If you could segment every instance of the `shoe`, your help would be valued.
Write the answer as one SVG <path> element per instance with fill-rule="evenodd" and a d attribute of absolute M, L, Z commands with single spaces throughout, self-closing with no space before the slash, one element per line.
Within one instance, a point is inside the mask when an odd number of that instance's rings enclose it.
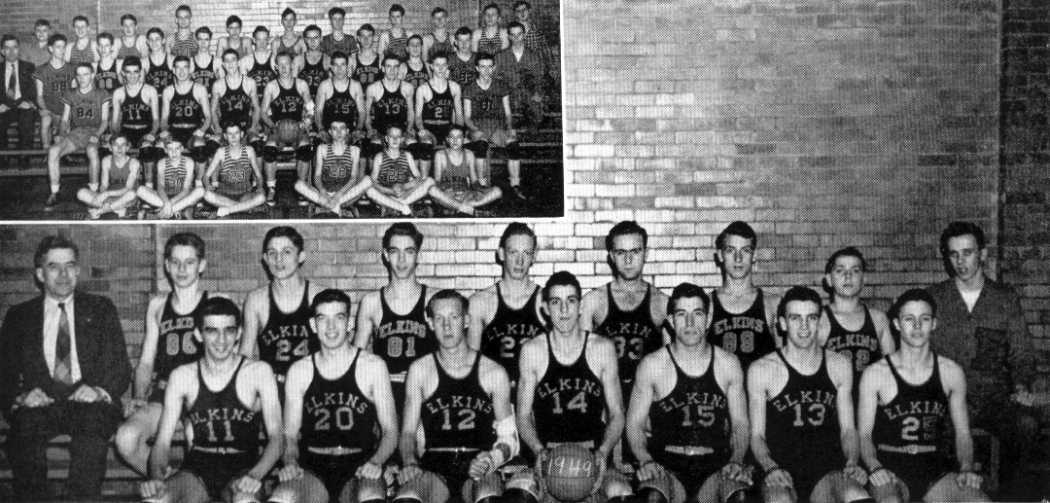
<path fill-rule="evenodd" d="M 266 198 L 265 204 L 271 207 L 275 206 L 276 202 L 275 200 L 276 196 L 276 189 L 269 191 Z"/>
<path fill-rule="evenodd" d="M 44 206 L 44 211 L 48 212 L 53 211 L 58 202 L 58 193 L 51 193 L 47 199 Z"/>
<path fill-rule="evenodd" d="M 520 186 L 511 186 L 511 195 L 516 198 L 522 200 L 527 200 L 527 198 L 522 191 Z"/>
<path fill-rule="evenodd" d="M 310 202 L 301 196 L 299 196 L 297 201 L 297 205 L 303 207 L 308 206 Z"/>

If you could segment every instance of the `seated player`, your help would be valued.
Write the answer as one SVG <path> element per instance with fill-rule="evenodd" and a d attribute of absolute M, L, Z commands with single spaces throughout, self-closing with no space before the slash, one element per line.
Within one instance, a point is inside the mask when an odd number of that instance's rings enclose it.
<path fill-rule="evenodd" d="M 163 154 L 154 147 L 160 122 L 157 90 L 143 82 L 143 72 L 141 60 L 137 57 L 131 56 L 122 60 L 122 73 L 125 83 L 113 93 L 112 106 L 112 133 L 122 135 L 126 138 L 131 148 L 138 148 L 138 159 L 143 165 L 143 176 L 144 186 L 154 187 L 154 163 Z"/>
<path fill-rule="evenodd" d="M 191 219 L 194 205 L 204 197 L 205 187 L 196 185 L 196 163 L 190 158 L 183 156 L 184 146 L 174 138 L 168 138 L 164 145 L 165 157 L 157 161 L 157 180 L 155 189 L 147 186 L 139 186 L 137 190 L 138 197 L 147 204 L 158 209 L 157 217 L 161 219 L 182 218 Z"/>
<path fill-rule="evenodd" d="M 282 438 L 281 415 L 275 379 L 268 365 L 262 362 L 252 361 L 238 354 L 237 345 L 242 333 L 240 311 L 230 299 L 212 296 L 204 301 L 195 314 L 194 335 L 203 346 L 203 355 L 197 362 L 184 364 L 172 371 L 164 397 L 164 405 L 156 438 L 149 460 L 150 480 L 141 484 L 140 492 L 145 501 L 196 503 L 219 499 L 229 502 L 260 502 L 261 482 L 280 458 Z M 188 448 L 180 468 L 176 473 L 169 465 L 173 432 L 181 419 L 192 432 L 192 443 Z M 266 446 L 260 456 L 259 450 L 261 426 L 265 428 Z"/>
<path fill-rule="evenodd" d="M 204 138 L 212 118 L 207 89 L 191 80 L 191 60 L 185 56 L 177 56 L 173 61 L 174 83 L 162 91 L 161 124 L 161 138 L 171 137 L 177 139 L 188 152 L 188 156 L 198 163 L 203 164 L 218 145 L 214 142 L 209 142 Z"/>
<path fill-rule="evenodd" d="M 228 16 L 225 24 L 227 31 L 227 35 L 218 39 L 216 43 L 216 56 L 222 57 L 227 50 L 231 49 L 235 51 L 240 59 L 252 54 L 254 50 L 252 37 L 241 36 L 241 31 L 243 26 L 243 22 L 239 16 L 235 15 Z"/>
<path fill-rule="evenodd" d="M 298 69 L 298 78 L 306 82 L 309 90 L 309 96 L 316 98 L 319 86 L 329 75 L 329 60 L 321 48 L 321 27 L 312 24 L 306 27 L 303 33 L 303 39 L 305 43 L 305 51 L 296 57 L 293 66 Z"/>
<path fill-rule="evenodd" d="M 398 435 L 397 415 L 393 401 L 388 371 L 384 362 L 374 354 L 348 344 L 351 299 L 340 290 L 328 289 L 319 293 L 312 302 L 313 315 L 308 322 L 320 338 L 320 350 L 293 363 L 288 372 L 284 402 L 285 451 L 278 477 L 281 483 L 269 498 L 272 503 L 326 503 L 330 501 L 353 501 L 363 503 L 386 502 L 385 482 L 382 478 L 383 466 L 397 447 Z"/>
<path fill-rule="evenodd" d="M 516 133 L 512 125 L 509 92 L 504 83 L 493 78 L 495 74 L 495 65 L 493 56 L 482 53 L 477 56 L 478 78 L 463 89 L 463 104 L 464 122 L 469 130 L 470 140 L 468 147 L 474 151 L 477 158 L 479 180 L 482 185 L 487 186 L 491 184 L 491 169 L 489 161 L 492 154 L 492 147 L 501 148 L 506 154 L 509 180 L 514 196 L 520 199 L 524 198 L 520 188 L 520 161 L 518 154 Z"/>
<path fill-rule="evenodd" d="M 308 133 L 309 124 L 313 114 L 313 107 L 307 83 L 294 75 L 293 55 L 287 52 L 280 52 L 275 57 L 278 73 L 277 79 L 267 84 L 261 103 L 261 120 L 267 130 L 267 140 L 263 152 L 267 191 L 265 203 L 272 206 L 276 201 L 276 164 L 282 148 L 295 148 L 297 180 L 305 181 L 309 179 L 312 150 Z"/>
<path fill-rule="evenodd" d="M 725 501 L 721 498 L 751 485 L 750 470 L 742 465 L 748 445 L 748 424 L 746 398 L 743 388 L 743 372 L 736 356 L 706 342 L 705 331 L 709 299 L 700 287 L 690 283 L 683 283 L 674 288 L 667 307 L 669 324 L 675 336 L 672 343 L 644 357 L 637 368 L 627 416 L 625 435 L 638 463 L 639 493 L 647 502 L 652 491 L 658 492 L 664 501 L 673 503 Z M 645 434 L 648 423 L 651 435 Z"/>
<path fill-rule="evenodd" d="M 383 137 L 390 126 L 397 126 L 402 133 L 406 133 L 408 139 L 412 139 L 413 121 L 409 121 L 414 89 L 400 78 L 400 61 L 392 55 L 387 55 L 382 58 L 383 78 L 365 88 L 365 111 L 367 115 L 365 123 L 370 141 L 365 148 L 365 154 L 370 157 L 382 150 Z"/>
<path fill-rule="evenodd" d="M 449 80 L 448 54 L 438 53 L 429 60 L 430 70 L 430 79 L 416 87 L 413 118 L 417 128 L 418 143 L 413 146 L 413 153 L 420 161 L 420 170 L 429 175 L 431 162 L 434 157 L 434 150 L 442 147 L 445 143 L 449 128 L 454 124 L 462 124 L 462 102 L 461 89 L 458 83 Z"/>
<path fill-rule="evenodd" d="M 94 66 L 90 63 L 79 63 L 76 68 L 77 89 L 68 90 L 62 99 L 63 109 L 59 131 L 61 135 L 49 149 L 47 162 L 51 193 L 45 204 L 45 211 L 51 210 L 56 203 L 60 185 L 59 163 L 61 158 L 68 154 L 80 151 L 86 152 L 89 163 L 89 189 L 96 192 L 99 187 L 99 140 L 108 127 L 110 108 L 110 97 L 108 93 L 94 87 Z"/>
<path fill-rule="evenodd" d="M 222 135 L 222 124 L 237 123 L 244 132 L 249 144 L 256 137 L 259 105 L 256 96 L 256 85 L 252 78 L 244 75 L 241 70 L 236 50 L 228 49 L 221 54 L 222 72 L 222 77 L 216 80 L 211 88 L 212 103 L 212 115 L 217 119 L 212 121 L 213 133 Z"/>
<path fill-rule="evenodd" d="M 172 291 L 153 295 L 148 304 L 145 321 L 145 331 L 140 358 L 134 372 L 132 398 L 125 406 L 127 419 L 119 427 L 114 440 L 118 453 L 137 472 L 145 476 L 148 472 L 149 441 L 156 433 L 163 407 L 164 395 L 170 374 L 174 368 L 194 361 L 200 357 L 201 347 L 194 335 L 195 315 L 209 294 L 200 286 L 200 279 L 207 266 L 204 241 L 193 233 L 177 233 L 168 238 L 164 247 L 164 269 Z"/>
<path fill-rule="evenodd" d="M 51 58 L 45 63 L 36 67 L 34 75 L 37 89 L 37 104 L 41 118 L 41 142 L 44 149 L 49 149 L 52 145 L 53 133 L 61 121 L 63 110 L 62 98 L 75 85 L 76 68 L 64 61 L 64 54 L 67 41 L 66 36 L 59 34 L 54 34 L 48 40 L 48 50 Z M 52 192 L 58 192 L 54 187 Z"/>
<path fill-rule="evenodd" d="M 361 176 L 360 162 L 360 148 L 348 144 L 349 130 L 346 123 L 336 119 L 330 125 L 328 132 L 331 142 L 319 145 L 316 153 L 312 184 L 297 179 L 294 189 L 305 198 L 338 216 L 342 216 L 343 205 L 351 204 L 359 200 L 372 185 L 371 176 Z M 351 208 L 351 212 L 356 214 L 356 210 Z"/>
<path fill-rule="evenodd" d="M 930 336 L 937 324 L 935 300 L 926 290 L 912 289 L 898 297 L 893 323 L 900 331 L 900 347 L 896 352 L 869 365 L 862 375 L 858 419 L 862 455 L 870 473 L 869 483 L 872 494 L 879 503 L 918 501 L 935 502 L 973 502 L 990 500 L 980 490 L 982 478 L 973 471 L 973 447 L 966 400 L 966 378 L 961 367 L 953 361 L 933 352 L 930 347 Z M 953 465 L 945 439 L 954 430 L 954 452 L 958 465 Z M 947 415 L 951 420 L 951 428 L 945 420 Z"/>
<path fill-rule="evenodd" d="M 615 344 L 608 338 L 582 331 L 579 326 L 581 287 L 574 275 L 566 271 L 558 271 L 549 278 L 542 292 L 542 310 L 550 319 L 550 331 L 544 336 L 537 336 L 525 342 L 521 349 L 519 361 L 520 374 L 517 395 L 517 425 L 521 440 L 536 457 L 536 470 L 527 470 L 514 476 L 508 483 L 505 495 L 524 500 L 540 497 L 530 489 L 539 486 L 539 468 L 550 455 L 549 449 L 560 444 L 571 443 L 580 445 L 592 451 L 598 476 L 588 501 L 627 502 L 631 496 L 631 485 L 617 469 L 606 469 L 609 458 L 623 431 L 624 418 Z"/>
<path fill-rule="evenodd" d="M 368 188 L 367 193 L 372 200 L 385 208 L 407 215 L 411 214 L 411 205 L 426 196 L 434 184 L 433 179 L 420 174 L 411 154 L 402 148 L 403 130 L 395 124 L 387 128 L 384 140 L 385 148 L 372 158 L 372 186 Z"/>
<path fill-rule="evenodd" d="M 486 206 L 502 198 L 502 190 L 496 186 L 483 187 L 479 184 L 473 153 L 463 148 L 465 134 L 463 128 L 453 124 L 448 130 L 446 138 L 447 148 L 439 151 L 435 155 L 434 185 L 429 194 L 434 200 L 446 208 L 467 215 L 474 215 L 477 208 Z"/>
<path fill-rule="evenodd" d="M 821 309 L 821 297 L 811 288 L 796 286 L 786 292 L 778 307 L 778 322 L 785 339 L 783 347 L 756 360 L 746 371 L 751 433 L 751 449 L 764 474 L 762 493 L 764 502 L 854 502 L 869 498 L 862 486 L 866 481 L 865 471 L 857 466 L 858 449 L 851 395 L 852 371 L 850 360 L 835 352 L 823 349 L 816 341 Z"/>
<path fill-rule="evenodd" d="M 101 161 L 101 182 L 97 191 L 84 187 L 77 192 L 77 199 L 87 205 L 89 218 L 94 220 L 107 213 L 115 213 L 118 217 L 123 218 L 129 205 L 136 201 L 136 189 L 140 179 L 141 165 L 138 160 L 128 155 L 129 145 L 127 137 L 122 134 L 117 134 L 111 138 L 109 145 L 111 153 Z"/>
<path fill-rule="evenodd" d="M 204 200 L 217 207 L 216 216 L 221 218 L 231 214 L 248 211 L 263 205 L 266 197 L 261 188 L 261 170 L 253 148 L 243 143 L 244 133 L 237 123 L 226 124 L 224 136 L 227 144 L 217 150 L 204 175 Z"/>
<path fill-rule="evenodd" d="M 349 135 L 346 141 L 350 144 L 358 144 L 363 136 L 362 130 L 365 116 L 363 112 L 364 102 L 364 92 L 359 81 L 350 78 L 349 56 L 341 52 L 336 52 L 330 58 L 330 67 L 331 77 L 321 83 L 315 97 L 315 113 L 314 124 L 324 142 L 330 141 L 327 135 L 332 122 L 337 120 L 341 121 L 347 126 Z"/>
<path fill-rule="evenodd" d="M 426 310 L 428 326 L 434 331 L 438 344 L 437 351 L 414 361 L 408 371 L 404 415 L 400 446 L 402 469 L 399 475 L 400 486 L 395 502 L 444 503 L 452 499 L 474 503 L 499 501 L 501 491 L 499 474 L 495 471 L 517 453 L 518 445 L 514 417 L 511 412 L 509 378 L 501 366 L 468 346 L 466 334 L 470 321 L 467 298 L 453 290 L 441 290 L 430 299 Z M 417 430 L 421 430 L 424 446 L 417 446 Z M 423 452 L 420 459 L 416 455 L 420 448 Z"/>
<path fill-rule="evenodd" d="M 95 83 L 96 87 L 105 91 L 111 95 L 121 85 L 116 50 L 114 44 L 114 38 L 112 34 L 108 32 L 101 32 L 96 37 L 96 45 L 98 53 L 98 59 L 96 64 Z"/>

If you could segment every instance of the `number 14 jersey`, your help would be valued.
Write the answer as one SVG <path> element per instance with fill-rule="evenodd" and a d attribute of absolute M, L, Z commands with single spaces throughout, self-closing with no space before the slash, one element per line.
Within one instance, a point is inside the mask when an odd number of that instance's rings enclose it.
<path fill-rule="evenodd" d="M 590 368 L 586 359 L 587 344 L 591 334 L 585 332 L 583 346 L 579 356 L 570 364 L 563 364 L 558 361 L 553 350 L 551 335 L 547 333 L 548 361 L 546 372 L 536 385 L 533 407 L 537 432 L 542 444 L 572 442 L 594 442 L 594 447 L 599 446 L 605 427 L 604 414 L 605 406 L 604 389 L 601 381 Z"/>

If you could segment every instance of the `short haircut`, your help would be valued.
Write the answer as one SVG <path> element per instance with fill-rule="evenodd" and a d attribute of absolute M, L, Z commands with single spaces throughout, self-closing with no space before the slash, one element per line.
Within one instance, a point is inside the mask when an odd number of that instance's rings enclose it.
<path fill-rule="evenodd" d="M 279 58 L 285 58 L 289 59 L 289 63 L 294 62 L 294 57 L 291 51 L 286 50 L 275 53 L 277 54 L 274 57 L 275 64 Z"/>
<path fill-rule="evenodd" d="M 413 34 L 408 38 L 406 43 L 409 43 L 414 40 L 418 40 L 421 43 L 423 43 L 423 38 L 419 35 L 417 34 Z"/>
<path fill-rule="evenodd" d="M 41 18 L 41 19 L 36 20 L 35 25 L 34 23 L 34 28 L 43 26 L 46 27 L 50 28 L 51 27 L 51 23 L 46 19 Z"/>
<path fill-rule="evenodd" d="M 311 311 L 313 315 L 317 315 L 317 310 L 320 305 L 328 303 L 340 303 L 344 305 L 347 315 L 349 316 L 351 308 L 351 299 L 346 293 L 339 289 L 329 288 L 318 293 L 311 302 Z"/>
<path fill-rule="evenodd" d="M 607 251 L 612 251 L 613 244 L 615 239 L 620 236 L 636 234 L 641 236 L 643 243 L 643 247 L 647 247 L 647 231 L 635 221 L 631 220 L 629 221 L 622 221 L 613 226 L 605 238 L 605 246 Z"/>
<path fill-rule="evenodd" d="M 933 297 L 927 290 L 923 289 L 914 288 L 906 291 L 897 298 L 891 309 L 891 313 L 893 313 L 893 318 L 899 320 L 900 316 L 900 310 L 907 302 L 925 302 L 930 306 L 932 315 L 936 318 L 937 304 Z"/>
<path fill-rule="evenodd" d="M 239 60 L 240 58 L 240 54 L 234 49 L 227 48 L 227 49 L 223 51 L 222 56 L 221 54 L 220 59 L 224 59 L 227 55 L 232 55 Z"/>
<path fill-rule="evenodd" d="M 431 14 L 432 17 L 438 14 L 443 13 L 447 15 L 447 10 L 444 8 L 439 6 L 432 9 Z"/>
<path fill-rule="evenodd" d="M 183 5 L 179 5 L 175 10 L 176 15 L 177 14 L 182 11 L 192 14 L 192 10 L 191 9 L 188 5 L 184 4 L 181 4 Z"/>
<path fill-rule="evenodd" d="M 120 139 L 124 139 L 126 144 L 130 142 L 128 134 L 122 131 L 118 131 L 111 134 L 107 142 L 110 146 L 115 145 L 116 141 Z"/>
<path fill-rule="evenodd" d="M 372 34 L 376 33 L 374 28 L 371 24 L 365 23 L 358 28 L 357 33 L 359 36 L 363 32 L 368 32 Z"/>
<path fill-rule="evenodd" d="M 504 248 L 510 237 L 517 235 L 524 235 L 531 238 L 534 246 L 537 244 L 537 238 L 534 232 L 527 224 L 520 222 L 513 222 L 508 224 L 501 236 L 499 242 L 499 248 Z M 462 127 L 458 127 L 461 131 Z"/>
<path fill-rule="evenodd" d="M 333 62 L 337 59 L 342 59 L 348 63 L 349 61 L 349 56 L 345 53 L 341 51 L 334 51 L 330 57 L 330 63 Z"/>
<path fill-rule="evenodd" d="M 83 21 L 87 24 L 91 24 L 90 23 L 87 17 L 83 15 L 77 15 L 72 19 L 72 23 L 75 24 L 79 21 Z"/>
<path fill-rule="evenodd" d="M 524 33 L 525 29 L 524 25 L 517 21 L 511 21 L 506 27 L 508 33 L 512 28 L 516 28 L 521 29 Z"/>
<path fill-rule="evenodd" d="M 741 221 L 734 221 L 725 228 L 717 235 L 715 242 L 716 249 L 721 250 L 725 244 L 726 239 L 730 235 L 738 236 L 746 239 L 750 241 L 752 247 L 757 247 L 757 236 L 753 228 L 745 222 Z"/>
<path fill-rule="evenodd" d="M 169 237 L 165 244 L 163 255 L 165 259 L 170 258 L 175 246 L 192 246 L 196 251 L 198 259 L 204 259 L 206 250 L 204 241 L 196 234 L 191 232 L 180 232 Z"/>
<path fill-rule="evenodd" d="M 122 15 L 120 19 L 120 24 L 123 24 L 125 21 L 130 20 L 136 24 L 137 24 L 137 19 L 133 14 L 127 13 L 123 15 Z"/>
<path fill-rule="evenodd" d="M 304 37 L 308 32 L 314 31 L 317 32 L 318 36 L 320 36 L 322 32 L 321 28 L 317 25 L 315 24 L 311 24 L 306 27 L 303 32 Z"/>
<path fill-rule="evenodd" d="M 786 316 L 786 308 L 788 303 L 794 301 L 805 301 L 815 303 L 819 310 L 822 304 L 822 300 L 819 294 L 811 288 L 803 286 L 793 286 L 785 293 L 778 306 L 777 311 L 777 315 L 778 319 Z"/>
<path fill-rule="evenodd" d="M 388 14 L 397 12 L 403 15 L 405 14 L 405 9 L 399 4 L 395 3 L 393 4 L 392 4 L 388 11 Z"/>
<path fill-rule="evenodd" d="M 442 50 L 434 52 L 430 55 L 427 62 L 433 64 L 437 59 L 441 58 L 446 60 L 446 63 L 449 59 L 449 54 Z M 452 123 L 453 126 L 456 123 Z"/>
<path fill-rule="evenodd" d="M 10 34 L 5 34 L 1 36 L 0 37 L 0 46 L 6 45 L 5 44 L 10 41 L 14 41 L 18 46 L 18 40 L 14 35 Z"/>
<path fill-rule="evenodd" d="M 76 244 L 68 237 L 59 234 L 57 235 L 50 235 L 43 238 L 40 242 L 34 254 L 34 263 L 35 267 L 39 268 L 43 267 L 45 257 L 51 250 L 58 249 L 69 249 L 73 251 L 75 260 L 79 258 L 79 250 Z"/>
<path fill-rule="evenodd" d="M 329 9 L 327 13 L 327 17 L 331 18 L 337 15 L 345 17 L 346 11 L 339 7 L 334 7 Z"/>
<path fill-rule="evenodd" d="M 490 9 L 495 9 L 499 14 L 501 10 L 497 3 L 489 3 L 483 7 L 482 12 L 484 12 Z"/>
<path fill-rule="evenodd" d="M 229 27 L 234 24 L 238 25 L 243 26 L 243 21 L 239 16 L 235 15 L 231 15 L 226 19 L 225 26 Z"/>
<path fill-rule="evenodd" d="M 129 68 L 142 68 L 142 63 L 140 58 L 136 56 L 130 56 L 123 60 L 122 69 L 126 71 Z"/>
<path fill-rule="evenodd" d="M 973 235 L 979 250 L 986 249 L 986 239 L 983 230 L 976 223 L 961 221 L 954 221 L 949 224 L 940 235 L 940 251 L 943 257 L 947 257 L 949 252 L 948 247 L 948 243 L 950 239 L 966 235 Z"/>
<path fill-rule="evenodd" d="M 67 43 L 67 38 L 62 34 L 54 34 L 49 37 L 48 42 L 48 46 L 52 46 L 59 42 Z"/>
<path fill-rule="evenodd" d="M 289 15 L 298 17 L 296 13 L 292 8 L 288 7 L 282 11 L 281 16 L 282 20 Z"/>
<path fill-rule="evenodd" d="M 457 300 L 461 307 L 462 313 L 467 314 L 469 307 L 469 302 L 467 298 L 456 290 L 450 289 L 443 289 L 433 295 L 427 304 L 425 310 L 427 317 L 432 317 L 434 313 L 434 308 L 437 301 L 444 300 Z"/>
<path fill-rule="evenodd" d="M 225 297 L 215 296 L 210 296 L 202 301 L 195 313 L 194 319 L 197 330 L 203 330 L 205 317 L 210 316 L 230 316 L 234 317 L 237 327 L 241 327 L 242 323 L 241 311 L 235 302 Z"/>
<path fill-rule="evenodd" d="M 412 222 L 397 222 L 388 227 L 382 238 L 382 246 L 385 251 L 389 247 L 393 237 L 398 236 L 406 236 L 411 238 L 417 248 L 421 248 L 423 241 L 423 235 Z"/>
<path fill-rule="evenodd" d="M 260 33 L 266 33 L 268 36 L 270 32 L 269 29 L 265 26 L 261 25 L 257 25 L 255 29 L 253 31 L 253 38 Z"/>
<path fill-rule="evenodd" d="M 203 26 L 201 27 L 200 27 L 195 31 L 195 35 L 207 34 L 210 38 L 212 36 L 212 32 L 209 27 Z"/>
<path fill-rule="evenodd" d="M 271 240 L 278 237 L 283 237 L 288 238 L 297 249 L 301 252 L 304 248 L 304 238 L 295 228 L 288 226 L 277 226 L 268 230 L 264 237 L 262 248 L 263 253 L 265 253 Z"/>
<path fill-rule="evenodd" d="M 553 287 L 560 286 L 570 286 L 574 287 L 578 296 L 582 295 L 582 289 L 578 280 L 571 272 L 565 270 L 556 272 L 549 277 L 542 291 L 542 298 L 545 302 L 549 300 Z"/>
<path fill-rule="evenodd" d="M 390 59 L 401 65 L 401 60 L 395 53 L 387 51 L 382 57 L 381 66 L 385 66 Z"/>
<path fill-rule="evenodd" d="M 856 247 L 848 246 L 834 252 L 827 261 L 825 267 L 825 274 L 831 273 L 834 268 L 836 261 L 841 257 L 856 257 L 860 262 L 862 271 L 867 271 L 867 264 L 865 259 L 861 252 Z"/>
<path fill-rule="evenodd" d="M 81 68 L 85 68 L 89 70 L 92 74 L 95 72 L 95 67 L 93 63 L 82 61 L 75 65 L 75 69 L 74 71 L 78 70 Z"/>
<path fill-rule="evenodd" d="M 476 65 L 480 65 L 481 60 L 487 60 L 495 64 L 495 60 L 494 56 L 490 53 L 486 52 L 480 52 L 476 54 L 475 63 Z"/>
<path fill-rule="evenodd" d="M 677 300 L 684 298 L 692 298 L 694 297 L 702 299 L 703 308 L 706 312 L 710 304 L 710 299 L 701 287 L 695 284 L 687 282 L 683 282 L 676 286 L 673 290 L 667 305 L 667 312 L 670 316 L 677 308 Z"/>
<path fill-rule="evenodd" d="M 162 39 L 166 36 L 164 32 L 161 28 L 157 27 L 150 27 L 152 28 L 148 29 L 146 34 L 147 38 L 151 35 L 155 33 L 159 35 Z"/>
<path fill-rule="evenodd" d="M 112 44 L 114 41 L 114 37 L 111 33 L 107 32 L 100 32 L 96 37 L 96 41 L 100 41 L 104 39 L 108 40 Z"/>
<path fill-rule="evenodd" d="M 518 0 L 513 3 L 512 9 L 516 10 L 520 7 L 523 6 L 530 10 L 533 9 L 531 5 L 528 1 L 524 0 Z"/>
<path fill-rule="evenodd" d="M 183 62 L 192 67 L 191 63 L 190 58 L 184 55 L 177 55 L 172 61 L 172 68 L 174 69 L 175 66 L 181 62 Z"/>
<path fill-rule="evenodd" d="M 456 38 L 460 37 L 462 35 L 472 36 L 472 32 L 473 33 L 471 29 L 465 26 L 461 27 L 455 31 L 454 36 Z"/>

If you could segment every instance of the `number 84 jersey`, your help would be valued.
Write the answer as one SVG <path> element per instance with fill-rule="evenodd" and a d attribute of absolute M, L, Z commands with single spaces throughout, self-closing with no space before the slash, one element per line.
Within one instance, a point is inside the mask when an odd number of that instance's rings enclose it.
<path fill-rule="evenodd" d="M 195 320 L 196 312 L 208 297 L 207 292 L 203 292 L 199 301 L 192 311 L 186 314 L 181 314 L 176 311 L 173 305 L 173 293 L 168 294 L 159 322 L 159 333 L 156 355 L 154 362 L 154 386 L 150 401 L 163 402 L 163 395 L 170 372 L 181 365 L 193 362 L 199 358 L 201 351 L 201 346 L 194 336 Z"/>

